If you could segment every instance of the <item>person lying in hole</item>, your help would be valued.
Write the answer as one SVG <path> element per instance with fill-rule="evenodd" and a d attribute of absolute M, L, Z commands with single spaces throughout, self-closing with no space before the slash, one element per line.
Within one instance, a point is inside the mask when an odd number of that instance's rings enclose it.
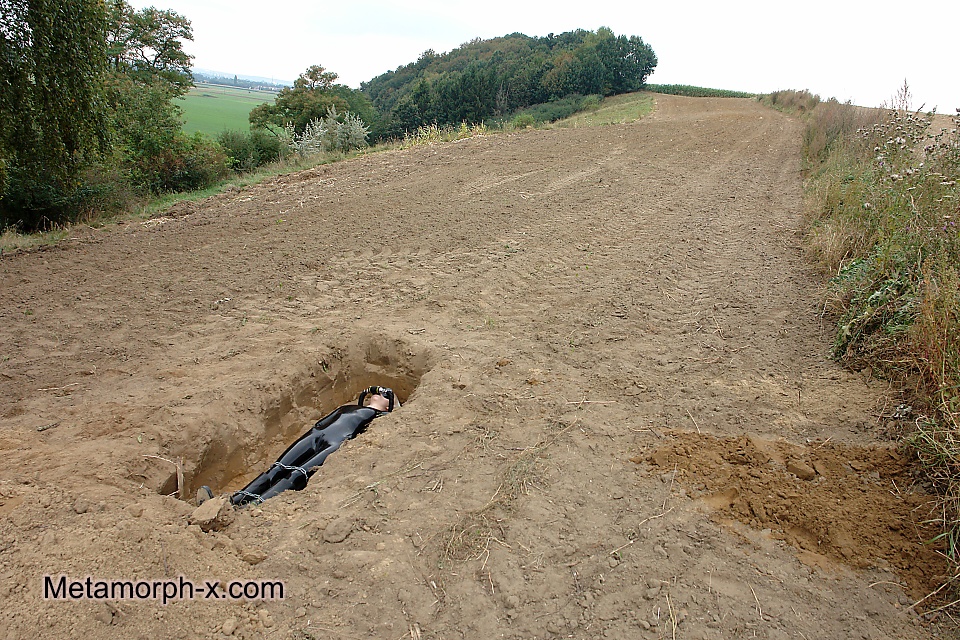
<path fill-rule="evenodd" d="M 254 502 L 259 503 L 288 489 L 299 490 L 305 488 L 309 479 L 328 456 L 339 448 L 343 442 L 363 432 L 375 418 L 393 411 L 395 404 L 395 394 L 390 388 L 372 386 L 361 393 L 356 404 L 341 406 L 317 422 L 311 429 L 285 450 L 272 466 L 242 489 L 234 493 L 230 499 L 233 506 L 242 506 Z M 198 505 L 212 497 L 212 491 L 205 486 L 198 491 L 197 500 Z"/>

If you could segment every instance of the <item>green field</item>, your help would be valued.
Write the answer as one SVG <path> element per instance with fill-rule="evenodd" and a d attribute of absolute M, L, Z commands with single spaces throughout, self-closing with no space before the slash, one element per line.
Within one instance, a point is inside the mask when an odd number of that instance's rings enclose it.
<path fill-rule="evenodd" d="M 756 98 L 757 94 L 746 92 L 731 90 L 709 88 L 689 85 L 669 84 L 647 84 L 647 90 L 656 93 L 693 97 L 748 98 Z"/>
<path fill-rule="evenodd" d="M 653 109 L 654 99 L 649 93 L 629 93 L 605 98 L 598 109 L 584 111 L 554 123 L 555 127 L 572 128 L 588 126 L 598 126 L 611 124 L 632 122 L 650 113 Z"/>
<path fill-rule="evenodd" d="M 184 131 L 190 133 L 201 132 L 213 137 L 225 129 L 238 130 L 247 130 L 249 126 L 248 113 L 256 106 L 265 102 L 273 102 L 275 95 L 271 93 L 240 88 L 203 84 L 198 84 L 179 102 L 185 117 Z"/>

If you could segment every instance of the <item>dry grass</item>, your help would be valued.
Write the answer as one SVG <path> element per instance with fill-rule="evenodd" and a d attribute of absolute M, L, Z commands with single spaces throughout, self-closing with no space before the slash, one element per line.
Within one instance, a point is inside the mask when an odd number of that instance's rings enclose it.
<path fill-rule="evenodd" d="M 432 124 L 421 126 L 414 132 L 405 134 L 403 140 L 392 143 L 386 143 L 373 148 L 377 151 L 394 148 L 405 149 L 417 146 L 449 142 L 485 135 L 491 132 L 484 124 L 469 125 L 464 122 L 457 126 Z"/>
<path fill-rule="evenodd" d="M 3 254 L 35 249 L 42 247 L 54 245 L 71 235 L 68 227 L 59 227 L 50 231 L 27 234 L 20 233 L 14 229 L 7 228 L 0 236 L 0 258 Z"/>
<path fill-rule="evenodd" d="M 814 263 L 830 276 L 834 276 L 855 257 L 864 255 L 876 241 L 875 235 L 869 226 L 860 220 L 846 217 L 822 217 L 823 209 L 818 209 L 808 206 L 805 217 L 807 233 L 804 242 L 806 250 Z M 808 200 L 816 203 L 822 207 L 824 203 L 832 195 L 824 193 L 813 193 L 808 196 Z M 810 188 L 816 190 L 818 185 Z"/>
<path fill-rule="evenodd" d="M 491 542 L 501 541 L 503 534 L 500 525 L 502 518 L 497 517 L 510 512 L 518 498 L 528 493 L 538 477 L 538 463 L 546 447 L 539 445 L 524 451 L 509 465 L 502 471 L 497 489 L 487 503 L 476 510 L 462 514 L 449 529 L 444 541 L 441 557 L 441 562 L 449 560 L 462 561 L 478 559 L 488 551 Z"/>
<path fill-rule="evenodd" d="M 778 110 L 793 114 L 803 114 L 811 111 L 819 104 L 820 100 L 819 95 L 813 94 L 806 90 L 779 90 L 762 97 L 762 101 L 769 106 Z"/>
<path fill-rule="evenodd" d="M 820 164 L 827 159 L 833 146 L 843 139 L 847 139 L 862 129 L 871 127 L 879 122 L 882 115 L 881 110 L 864 108 L 832 100 L 817 103 L 810 111 L 811 125 L 805 129 L 803 137 L 803 155 L 808 163 Z"/>
<path fill-rule="evenodd" d="M 481 508 L 462 514 L 448 529 L 444 537 L 440 554 L 440 566 L 449 561 L 465 561 L 478 559 L 489 553 L 489 547 L 492 542 L 503 544 L 502 516 L 509 514 L 515 503 L 535 486 L 540 476 L 540 462 L 549 448 L 577 424 L 576 419 L 547 440 L 525 448 L 501 471 L 497 488 L 489 500 Z"/>
<path fill-rule="evenodd" d="M 445 537 L 441 554 L 441 565 L 449 561 L 461 562 L 478 559 L 488 552 L 490 543 L 498 539 L 495 534 L 498 529 L 496 520 L 484 510 L 462 514 L 449 529 Z"/>

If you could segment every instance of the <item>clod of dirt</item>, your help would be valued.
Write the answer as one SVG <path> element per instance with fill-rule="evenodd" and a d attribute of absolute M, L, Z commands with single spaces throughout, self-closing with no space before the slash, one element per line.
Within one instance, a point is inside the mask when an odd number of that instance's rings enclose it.
<path fill-rule="evenodd" d="M 223 635 L 228 636 L 233 635 L 236 630 L 238 625 L 238 621 L 234 616 L 224 621 L 221 627 L 221 631 Z"/>
<path fill-rule="evenodd" d="M 189 518 L 190 523 L 198 525 L 202 530 L 208 532 L 222 529 L 231 523 L 235 517 L 235 513 L 233 508 L 226 496 L 219 496 L 208 500 L 194 510 Z"/>
<path fill-rule="evenodd" d="M 323 535 L 323 541 L 330 543 L 338 543 L 342 542 L 349 536 L 353 529 L 354 523 L 350 518 L 339 518 L 329 523 L 324 530 Z"/>
<path fill-rule="evenodd" d="M 83 514 L 87 512 L 90 508 L 90 503 L 82 497 L 76 500 L 73 506 L 74 512 L 78 514 Z"/>
<path fill-rule="evenodd" d="M 272 617 L 270 613 L 267 609 L 260 609 L 258 612 L 258 616 L 261 623 L 265 628 L 271 628 L 275 625 Z"/>
<path fill-rule="evenodd" d="M 112 625 L 114 622 L 114 616 L 112 611 L 104 604 L 97 608 L 94 618 L 98 621 L 105 625 Z"/>
<path fill-rule="evenodd" d="M 267 554 L 261 550 L 250 548 L 242 551 L 241 555 L 241 559 L 251 565 L 256 565 L 266 559 Z"/>
<path fill-rule="evenodd" d="M 813 480 L 817 475 L 815 470 L 801 461 L 792 460 L 787 462 L 786 466 L 786 470 L 801 479 L 806 481 Z"/>

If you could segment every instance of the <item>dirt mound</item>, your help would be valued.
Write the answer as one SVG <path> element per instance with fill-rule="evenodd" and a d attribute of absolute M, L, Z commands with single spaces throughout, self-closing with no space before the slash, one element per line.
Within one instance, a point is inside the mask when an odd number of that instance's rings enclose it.
<path fill-rule="evenodd" d="M 909 460 L 893 448 L 861 448 L 825 442 L 814 445 L 799 445 L 747 436 L 724 438 L 692 433 L 670 433 L 671 443 L 634 462 L 646 461 L 660 470 L 677 470 L 676 481 L 687 488 L 692 497 L 701 498 L 720 520 L 734 518 L 756 529 L 767 530 L 772 538 L 786 541 L 800 550 L 799 559 L 818 568 L 833 566 L 822 555 L 855 567 L 892 570 L 909 583 L 912 597 L 920 599 L 937 588 L 943 561 L 934 548 L 923 544 L 937 536 L 937 530 L 919 524 L 934 505 L 927 493 L 915 490 Z"/>
<path fill-rule="evenodd" d="M 904 401 L 882 386 L 837 368 L 828 358 L 830 329 L 822 325 L 816 275 L 806 269 L 796 233 L 801 220 L 800 125 L 750 100 L 660 98 L 654 115 L 635 124 L 490 136 L 356 158 L 211 197 L 147 222 L 84 231 L 51 250 L 0 257 L 0 629 L 6 637 L 331 638 L 924 638 L 942 633 L 911 609 L 915 592 L 941 571 L 913 525 L 924 502 L 881 443 L 892 426 L 876 419 Z M 201 483 L 227 493 L 253 476 L 320 417 L 370 384 L 393 384 L 405 404 L 332 454 L 306 487 L 231 514 L 195 514 L 190 494 Z M 160 599 L 85 593 L 90 581 L 178 582 L 238 584 L 252 596 Z M 46 578 L 78 582 L 79 598 L 45 598 Z"/>

